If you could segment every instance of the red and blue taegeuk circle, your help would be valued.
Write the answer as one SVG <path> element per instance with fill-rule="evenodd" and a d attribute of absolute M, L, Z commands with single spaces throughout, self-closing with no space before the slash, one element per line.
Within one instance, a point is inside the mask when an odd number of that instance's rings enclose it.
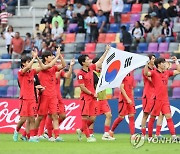
<path fill-rule="evenodd" d="M 105 81 L 108 82 L 112 82 L 114 80 L 118 73 L 120 69 L 121 63 L 119 60 L 114 61 L 109 67 L 108 67 L 106 72 L 105 75 Z"/>

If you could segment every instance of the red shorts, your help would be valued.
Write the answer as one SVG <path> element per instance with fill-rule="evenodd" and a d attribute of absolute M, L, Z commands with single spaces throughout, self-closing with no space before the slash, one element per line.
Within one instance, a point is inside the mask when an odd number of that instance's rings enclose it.
<path fill-rule="evenodd" d="M 158 116 L 161 114 L 159 113 L 166 114 L 170 114 L 171 113 L 170 104 L 169 102 L 160 100 L 155 100 L 155 104 L 152 110 L 151 115 L 154 116 Z"/>
<path fill-rule="evenodd" d="M 57 111 L 58 109 L 58 114 L 65 114 L 65 106 L 62 100 L 63 99 L 58 99 L 58 103 L 57 106 L 58 104 Z"/>
<path fill-rule="evenodd" d="M 57 97 L 50 97 L 43 95 L 42 94 L 39 100 L 38 113 L 38 115 L 42 115 L 53 114 L 57 113 L 58 109 L 57 108 L 58 101 Z"/>
<path fill-rule="evenodd" d="M 100 101 L 96 101 L 97 115 L 99 115 L 109 112 L 111 112 L 111 109 L 110 108 L 107 100 L 98 100 Z"/>
<path fill-rule="evenodd" d="M 123 100 L 119 102 L 118 107 L 119 115 L 122 116 L 123 116 L 131 114 L 135 114 L 136 112 L 134 103 L 132 104 L 126 103 L 128 102 Z"/>
<path fill-rule="evenodd" d="M 153 99 L 147 98 L 146 97 L 142 98 L 142 100 L 143 112 L 148 113 L 150 113 L 151 112 L 155 102 L 155 100 Z"/>
<path fill-rule="evenodd" d="M 97 115 L 97 109 L 95 105 L 96 103 L 96 99 L 93 97 L 85 97 L 83 96 L 80 100 L 81 114 L 82 116 L 86 116 L 84 115 L 89 116 L 93 116 Z"/>
<path fill-rule="evenodd" d="M 37 114 L 37 110 L 36 105 L 37 107 L 36 100 L 25 100 L 21 99 L 19 112 L 20 116 L 25 117 L 35 116 Z"/>

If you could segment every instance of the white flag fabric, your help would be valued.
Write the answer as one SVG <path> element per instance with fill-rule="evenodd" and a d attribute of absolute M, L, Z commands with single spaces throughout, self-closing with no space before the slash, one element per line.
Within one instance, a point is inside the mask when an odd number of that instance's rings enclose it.
<path fill-rule="evenodd" d="M 102 65 L 102 69 L 101 73 L 96 89 L 96 93 L 97 93 L 108 88 L 113 88 L 120 87 L 120 85 L 127 74 L 131 72 L 133 70 L 146 64 L 146 62 L 150 59 L 146 56 L 145 56 L 128 52 L 116 49 L 111 47 Z"/>

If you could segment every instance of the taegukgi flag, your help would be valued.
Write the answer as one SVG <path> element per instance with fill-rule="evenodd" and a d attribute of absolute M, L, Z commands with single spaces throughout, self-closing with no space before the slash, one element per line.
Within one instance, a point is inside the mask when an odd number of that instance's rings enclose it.
<path fill-rule="evenodd" d="M 150 59 L 146 56 L 145 56 L 128 52 L 116 49 L 111 47 L 102 65 L 102 69 L 98 84 L 97 83 L 96 92 L 97 93 L 108 88 L 111 88 L 120 87 L 120 85 L 127 74 L 133 70 L 146 64 L 146 62 Z"/>

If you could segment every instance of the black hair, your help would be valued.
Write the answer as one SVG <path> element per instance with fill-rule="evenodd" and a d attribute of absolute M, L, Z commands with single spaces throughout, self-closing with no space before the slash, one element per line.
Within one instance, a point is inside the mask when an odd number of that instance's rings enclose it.
<path fill-rule="evenodd" d="M 74 7 L 74 5 L 73 4 L 69 4 L 69 7 Z"/>
<path fill-rule="evenodd" d="M 157 68 L 158 68 L 158 64 L 166 62 L 165 61 L 165 59 L 163 58 L 157 58 L 154 63 L 156 67 Z"/>
<path fill-rule="evenodd" d="M 87 57 L 89 56 L 85 54 L 86 55 L 81 55 L 78 57 L 78 61 L 81 66 L 83 66 L 83 64 L 81 63 L 85 62 L 86 58 Z"/>
<path fill-rule="evenodd" d="M 92 63 L 94 64 L 100 59 L 97 57 L 93 59 Z"/>
<path fill-rule="evenodd" d="M 39 24 L 35 24 L 35 27 L 39 27 Z"/>
<path fill-rule="evenodd" d="M 42 53 L 42 61 L 44 64 L 46 60 L 44 59 L 47 58 L 48 56 L 52 56 L 53 55 L 51 51 L 46 51 Z"/>
<path fill-rule="evenodd" d="M 155 54 L 149 54 L 148 56 L 150 61 L 151 60 L 153 56 L 154 57 L 156 58 Z"/>
<path fill-rule="evenodd" d="M 24 63 L 28 62 L 26 61 L 31 61 L 32 59 L 30 56 L 24 55 L 21 57 L 21 67 L 22 69 L 24 67 Z"/>
<path fill-rule="evenodd" d="M 121 29 L 125 31 L 126 30 L 126 26 L 124 24 L 122 27 L 121 25 Z"/>
<path fill-rule="evenodd" d="M 26 33 L 27 37 L 31 37 L 31 34 L 30 33 Z"/>

